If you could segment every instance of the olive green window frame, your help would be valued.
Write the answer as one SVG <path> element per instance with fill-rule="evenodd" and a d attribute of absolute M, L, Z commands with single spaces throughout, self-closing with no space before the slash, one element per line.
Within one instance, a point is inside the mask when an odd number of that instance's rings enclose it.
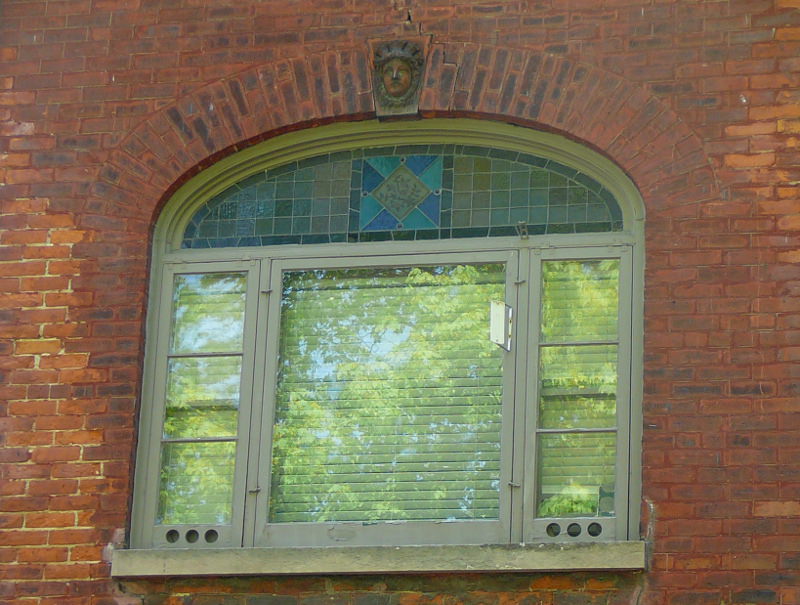
<path fill-rule="evenodd" d="M 146 519 L 152 517 L 153 503 L 148 504 L 148 493 L 158 470 L 156 439 L 159 409 L 159 383 L 158 359 L 162 352 L 156 334 L 165 331 L 164 314 L 168 312 L 170 292 L 165 277 L 179 271 L 199 272 L 212 268 L 256 272 L 263 283 L 269 271 L 266 259 L 280 256 L 280 250 L 237 249 L 179 250 L 179 241 L 184 227 L 198 204 L 259 169 L 327 151 L 364 146 L 446 140 L 536 153 L 576 167 L 603 183 L 615 194 L 623 211 L 625 227 L 622 233 L 537 236 L 521 243 L 517 238 L 494 238 L 490 241 L 466 242 L 470 251 L 526 249 L 532 257 L 562 254 L 572 258 L 593 258 L 591 249 L 623 251 L 629 267 L 622 274 L 631 296 L 625 300 L 631 339 L 626 341 L 629 379 L 624 438 L 627 442 L 625 470 L 629 478 L 623 509 L 625 518 L 614 528 L 613 541 L 638 540 L 638 513 L 640 493 L 642 291 L 643 287 L 643 207 L 637 191 L 626 175 L 604 157 L 561 137 L 506 125 L 469 120 L 428 120 L 416 123 L 337 125 L 286 135 L 226 158 L 188 183 L 177 192 L 161 217 L 155 232 L 150 309 L 139 450 L 137 457 L 131 544 L 136 548 L 170 548 L 154 537 Z M 446 240 L 427 245 L 399 243 L 291 246 L 291 253 L 283 252 L 283 258 L 330 258 L 379 254 L 466 253 L 465 243 Z M 246 514 L 235 512 L 234 528 L 214 546 L 256 546 L 246 535 L 256 535 L 257 516 Z M 525 523 L 521 514 L 511 514 L 509 542 L 550 542 L 537 524 Z M 263 329 L 267 316 L 250 311 L 250 305 L 256 305 L 248 292 L 248 331 Z M 532 455 L 514 457 L 514 477 L 530 472 L 517 468 L 526 458 L 533 465 Z M 532 414 L 522 419 L 516 413 L 513 424 L 531 429 Z M 243 355 L 255 366 L 261 362 L 254 348 Z M 531 488 L 517 489 L 521 500 L 531 500 Z M 256 381 L 243 381 L 243 392 L 257 390 Z M 249 449 L 246 462 L 236 464 L 245 468 L 251 465 L 254 448 Z M 515 397 L 521 384 L 531 381 L 517 377 Z M 524 329 L 524 321 L 516 321 L 515 330 Z M 237 543 L 236 523 L 241 525 L 241 536 Z M 240 418 L 240 424 L 251 412 L 249 408 Z M 517 318 L 524 312 L 518 305 Z"/>
<path fill-rule="evenodd" d="M 281 335 L 277 329 L 268 330 L 256 359 L 264 360 L 264 376 L 261 384 L 263 397 L 260 419 L 254 419 L 251 439 L 258 440 L 261 463 L 258 469 L 253 497 L 255 530 L 254 545 L 283 547 L 351 545 L 355 546 L 404 545 L 453 543 L 485 544 L 506 542 L 510 531 L 510 491 L 513 438 L 513 401 L 511 397 L 503 397 L 502 408 L 500 487 L 498 491 L 500 514 L 498 520 L 439 522 L 433 521 L 369 522 L 270 523 L 267 518 L 271 467 L 268 461 L 271 448 L 271 432 L 274 417 L 278 351 Z M 501 264 L 506 266 L 505 279 L 506 304 L 516 305 L 517 251 L 499 249 L 478 253 L 465 250 L 446 252 L 352 256 L 329 258 L 281 258 L 273 260 L 266 313 L 269 325 L 278 326 L 280 311 L 281 276 L 284 271 L 323 269 L 362 269 L 392 267 L 419 267 L 462 264 Z M 503 392 L 509 392 L 513 387 L 513 369 L 510 356 L 503 356 Z M 487 337 L 488 333 L 488 311 L 487 307 Z"/>

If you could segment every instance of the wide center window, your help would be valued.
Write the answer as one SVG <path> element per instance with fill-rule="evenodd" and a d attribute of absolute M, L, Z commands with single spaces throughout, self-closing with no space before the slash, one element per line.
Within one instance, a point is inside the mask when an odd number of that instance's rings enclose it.
<path fill-rule="evenodd" d="M 487 339 L 487 312 L 490 301 L 505 299 L 505 267 L 501 264 L 452 264 L 428 266 L 292 271 L 283 272 L 278 380 L 272 446 L 269 522 L 372 521 L 499 519 L 503 352 Z"/>

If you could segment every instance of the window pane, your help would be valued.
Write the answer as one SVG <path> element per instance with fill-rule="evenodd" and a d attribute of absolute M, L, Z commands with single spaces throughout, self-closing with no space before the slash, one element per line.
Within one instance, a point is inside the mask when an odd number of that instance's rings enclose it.
<path fill-rule="evenodd" d="M 616 433 L 561 433 L 563 434 L 539 434 L 539 493 L 537 501 L 537 517 L 609 516 L 614 514 L 614 490 L 616 447 Z"/>
<path fill-rule="evenodd" d="M 579 342 L 617 339 L 619 264 L 617 258 L 604 260 L 548 261 L 542 263 L 543 279 L 542 338 L 543 342 Z"/>
<path fill-rule="evenodd" d="M 498 519 L 502 350 L 489 341 L 489 304 L 492 299 L 504 299 L 505 268 L 501 264 L 302 271 L 285 273 L 283 285 L 280 368 L 273 446 L 272 484 L 270 522 Z"/>
<path fill-rule="evenodd" d="M 235 436 L 237 432 L 241 363 L 241 356 L 218 356 L 220 357 L 180 358 L 169 360 L 166 411 L 164 425 L 164 438 L 190 438 Z"/>
<path fill-rule="evenodd" d="M 171 353 L 176 354 L 215 352 L 237 352 L 241 350 L 245 303 L 246 275 L 242 273 L 177 274 L 174 279 L 172 323 Z"/>
<path fill-rule="evenodd" d="M 583 345 L 542 347 L 540 365 L 540 410 L 539 427 L 544 428 L 591 428 L 612 427 L 616 425 L 617 355 L 617 345 Z"/>
<path fill-rule="evenodd" d="M 542 396 L 540 400 L 540 412 L 539 423 L 542 428 L 613 428 L 616 423 L 616 395 L 599 395 L 593 396 L 558 395 L 552 396 Z"/>
<path fill-rule="evenodd" d="M 166 443 L 162 445 L 161 478 L 159 489 L 159 507 L 156 523 L 165 525 L 176 524 L 221 524 L 230 523 L 231 515 L 236 442 L 187 443 Z"/>

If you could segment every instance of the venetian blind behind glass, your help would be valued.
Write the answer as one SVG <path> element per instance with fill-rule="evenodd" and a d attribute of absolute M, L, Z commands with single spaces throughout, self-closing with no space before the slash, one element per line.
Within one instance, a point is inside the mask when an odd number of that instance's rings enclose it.
<path fill-rule="evenodd" d="M 621 231 L 623 215 L 613 195 L 593 178 L 558 162 L 524 153 L 473 146 L 453 145 L 419 145 L 362 149 L 321 155 L 258 172 L 215 196 L 198 209 L 185 229 L 182 248 L 207 248 L 274 245 L 278 244 L 437 239 L 515 235 L 520 228 L 531 234 Z"/>
<path fill-rule="evenodd" d="M 289 271 L 283 277 L 279 379 L 273 439 L 270 522 L 434 520 L 498 519 L 499 497 L 502 351 L 489 341 L 489 302 L 505 298 L 505 266 L 497 264 Z"/>
<path fill-rule="evenodd" d="M 617 259 L 602 260 L 548 261 L 542 263 L 542 298 L 541 325 L 538 457 L 539 474 L 537 515 L 543 517 L 613 515 L 616 453 L 616 415 L 618 348 L 619 264 Z"/>

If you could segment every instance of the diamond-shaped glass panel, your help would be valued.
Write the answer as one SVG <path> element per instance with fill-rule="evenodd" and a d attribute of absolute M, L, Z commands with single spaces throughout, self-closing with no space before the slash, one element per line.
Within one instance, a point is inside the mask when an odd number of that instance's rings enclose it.
<path fill-rule="evenodd" d="M 398 219 L 402 219 L 427 198 L 431 191 L 415 174 L 404 165 L 400 165 L 372 192 L 372 196 L 376 199 L 390 212 Z"/>

